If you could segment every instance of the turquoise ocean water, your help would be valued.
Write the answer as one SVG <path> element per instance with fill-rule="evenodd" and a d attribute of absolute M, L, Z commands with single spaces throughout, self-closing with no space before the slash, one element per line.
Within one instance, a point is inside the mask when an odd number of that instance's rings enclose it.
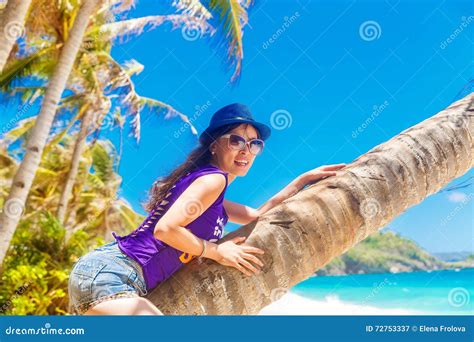
<path fill-rule="evenodd" d="M 340 276 L 314 276 L 292 288 L 291 292 L 309 299 L 322 300 L 332 297 L 337 297 L 340 301 L 358 305 L 363 305 L 389 309 L 404 309 L 418 311 L 422 311 L 427 314 L 458 315 L 474 315 L 474 268 L 469 269 L 434 271 L 428 272 L 393 273 Z"/>

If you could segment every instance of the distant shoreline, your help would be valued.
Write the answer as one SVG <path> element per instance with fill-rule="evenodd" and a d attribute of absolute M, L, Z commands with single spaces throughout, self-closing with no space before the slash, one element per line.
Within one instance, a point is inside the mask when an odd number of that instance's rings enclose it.
<path fill-rule="evenodd" d="M 474 268 L 474 254 L 466 252 L 464 254 L 465 259 L 456 261 L 445 261 L 431 254 L 422 248 L 414 241 L 399 235 L 391 231 L 385 232 L 377 232 L 369 236 L 351 248 L 343 254 L 335 258 L 314 273 L 319 276 L 340 275 L 371 274 L 392 273 L 408 273 L 418 271 L 426 271 L 449 270 Z M 444 254 L 445 259 L 452 256 Z"/>
<path fill-rule="evenodd" d="M 390 272 L 377 272 L 365 273 L 343 274 L 314 274 L 309 278 L 320 277 L 339 277 L 352 276 L 356 276 L 361 275 L 359 276 L 369 275 L 374 274 L 372 275 L 394 274 L 402 274 L 419 273 L 417 272 L 424 273 L 438 272 L 447 271 L 453 271 L 470 270 L 474 270 L 474 267 L 470 266 L 466 267 L 456 267 L 439 269 L 417 270 L 410 271 Z"/>

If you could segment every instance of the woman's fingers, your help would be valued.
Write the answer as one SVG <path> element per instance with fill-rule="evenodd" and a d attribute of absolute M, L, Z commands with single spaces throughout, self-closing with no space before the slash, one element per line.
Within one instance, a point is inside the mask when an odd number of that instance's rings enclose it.
<path fill-rule="evenodd" d="M 236 243 L 237 244 L 242 242 L 245 241 L 246 237 L 242 236 L 238 236 L 231 239 L 234 243 Z"/>
<path fill-rule="evenodd" d="M 345 162 L 340 164 L 335 164 L 324 166 L 320 169 L 326 171 L 331 171 L 340 169 L 346 166 Z"/>
<path fill-rule="evenodd" d="M 248 246 L 242 246 L 244 251 L 246 252 L 255 253 L 264 254 L 264 251 L 256 247 Z"/>
<path fill-rule="evenodd" d="M 264 266 L 263 262 L 260 259 L 253 255 L 248 253 L 244 253 L 243 256 L 245 258 L 252 261 L 256 264 L 260 265 L 262 267 Z"/>
<path fill-rule="evenodd" d="M 338 175 L 337 174 L 336 172 L 323 171 L 319 173 L 319 176 L 322 177 L 326 177 Z"/>
<path fill-rule="evenodd" d="M 249 276 L 253 275 L 248 271 L 247 270 L 247 269 L 238 263 L 235 264 L 237 265 L 233 266 L 238 269 L 240 271 L 248 276 Z"/>
<path fill-rule="evenodd" d="M 244 259 L 242 258 L 241 257 L 238 261 L 239 263 L 256 274 L 259 273 L 259 269 L 258 269 L 250 263 Z"/>

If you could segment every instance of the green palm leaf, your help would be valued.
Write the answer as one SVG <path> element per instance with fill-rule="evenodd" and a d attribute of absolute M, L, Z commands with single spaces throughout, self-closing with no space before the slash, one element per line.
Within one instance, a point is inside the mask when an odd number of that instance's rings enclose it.
<path fill-rule="evenodd" d="M 116 154 L 115 149 L 112 144 L 108 141 L 100 141 L 93 145 L 92 150 L 93 167 L 96 174 L 103 183 L 107 183 L 113 176 L 114 170 L 113 172 L 114 161 Z"/>
<path fill-rule="evenodd" d="M 247 9 L 252 5 L 253 1 L 249 0 L 201 0 L 212 15 L 211 24 L 216 28 L 215 43 L 217 49 L 225 48 L 225 62 L 235 69 L 231 78 L 231 82 L 237 80 L 241 73 L 242 61 L 244 56 L 242 39 L 244 26 L 248 23 Z"/>
<path fill-rule="evenodd" d="M 49 76 L 54 67 L 54 59 L 49 55 L 53 52 L 57 52 L 62 44 L 57 44 L 52 46 L 41 49 L 34 53 L 25 57 L 11 61 L 0 75 L 0 91 L 5 92 L 10 92 L 16 81 L 24 77 L 28 77 L 45 78 Z"/>

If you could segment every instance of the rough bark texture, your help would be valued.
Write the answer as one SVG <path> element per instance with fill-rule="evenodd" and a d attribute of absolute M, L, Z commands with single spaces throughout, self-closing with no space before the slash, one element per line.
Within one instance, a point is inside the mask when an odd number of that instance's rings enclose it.
<path fill-rule="evenodd" d="M 99 0 L 85 0 L 79 11 L 75 20 L 68 39 L 65 44 L 62 50 L 56 67 L 47 88 L 40 111 L 27 143 L 25 155 L 14 177 L 9 195 L 4 205 L 0 218 L 0 265 L 2 265 L 4 258 L 25 206 L 25 202 L 41 159 L 41 156 L 48 137 L 58 104 L 70 73 L 78 51 L 82 42 L 83 36 L 91 15 L 95 7 Z"/>
<path fill-rule="evenodd" d="M 386 142 L 372 149 L 349 164 L 340 175 L 325 179 L 302 190 L 265 214 L 257 220 L 225 236 L 220 243 L 238 235 L 247 237 L 247 244 L 266 250 L 261 258 L 265 265 L 260 275 L 247 277 L 234 268 L 226 267 L 208 259 L 200 264 L 198 260 L 192 261 L 146 296 L 166 315 L 190 314 L 227 315 L 257 314 L 262 308 L 279 298 L 286 290 L 308 278 L 334 258 L 340 255 L 372 233 L 384 226 L 406 209 L 419 203 L 428 196 L 438 191 L 449 182 L 470 170 L 473 165 L 474 92 L 442 112 L 408 129 Z"/>

